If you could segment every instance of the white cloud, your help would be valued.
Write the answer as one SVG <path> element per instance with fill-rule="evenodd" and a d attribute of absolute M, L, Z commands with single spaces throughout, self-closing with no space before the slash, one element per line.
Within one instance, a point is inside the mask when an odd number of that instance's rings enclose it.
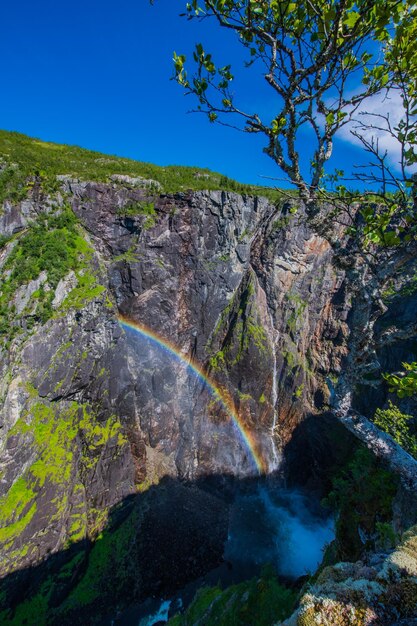
<path fill-rule="evenodd" d="M 339 138 L 352 144 L 362 146 L 361 140 L 351 132 L 355 131 L 368 141 L 378 142 L 380 154 L 387 153 L 387 159 L 392 167 L 399 169 L 399 164 L 401 157 L 401 146 L 398 140 L 389 133 L 387 118 L 392 128 L 397 127 L 399 123 L 404 117 L 405 113 L 400 92 L 398 91 L 391 91 L 388 93 L 385 91 L 368 98 L 364 101 L 352 115 L 352 120 L 347 124 L 341 128 L 337 135 Z"/>

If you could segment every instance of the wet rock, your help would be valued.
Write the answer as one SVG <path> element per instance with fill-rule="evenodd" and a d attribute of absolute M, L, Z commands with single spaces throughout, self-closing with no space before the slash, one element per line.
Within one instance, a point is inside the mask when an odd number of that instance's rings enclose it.
<path fill-rule="evenodd" d="M 2 439 L 8 457 L 4 494 L 19 476 L 34 484 L 32 502 L 53 514 L 47 502 L 59 497 L 68 501 L 50 532 L 33 553 L 22 557 L 24 562 L 37 561 L 49 551 L 58 551 L 67 539 L 71 506 L 79 506 L 77 490 L 82 490 L 86 520 L 83 533 L 94 534 L 105 521 L 104 511 L 119 499 L 155 483 L 164 476 L 192 479 L 210 474 L 250 475 L 277 469 L 282 448 L 324 387 L 323 376 L 332 368 L 338 368 L 345 349 L 345 334 L 341 340 L 336 329 L 343 327 L 347 305 L 343 297 L 333 306 L 333 298 L 341 289 L 343 274 L 332 267 L 332 249 L 296 216 L 290 217 L 264 199 L 220 191 L 154 196 L 152 217 L 140 211 L 150 192 L 142 182 L 117 178 L 117 185 L 78 181 L 61 175 L 62 192 L 66 194 L 93 249 L 89 268 L 78 273 L 86 278 L 93 271 L 99 290 L 62 308 L 72 290 L 83 290 L 76 282 L 75 268 L 60 280 L 51 303 L 55 314 L 43 325 L 36 321 L 32 331 L 16 339 L 1 367 L 20 380 L 18 393 L 5 387 Z M 63 484 L 37 483 L 31 463 L 44 454 L 30 425 L 38 405 L 52 411 L 51 421 L 73 410 L 68 420 L 68 439 L 75 450 L 66 470 L 71 478 Z M 31 304 L 38 282 L 19 288 L 19 311 Z M 37 513 L 28 524 L 25 536 L 28 544 L 37 537 L 40 523 Z M 143 330 L 136 331 L 120 326 L 116 318 L 118 311 Z M 39 196 L 36 212 L 51 211 L 53 200 Z M 26 442 L 28 453 L 26 465 L 20 467 L 19 446 Z M 109 429 L 113 421 L 120 430 L 120 447 Z M 124 207 L 139 206 L 137 214 L 123 215 Z M 279 220 L 293 221 L 289 228 L 280 228 Z M 23 432 L 7 435 L 13 423 Z M 199 369 L 193 370 L 186 366 L 191 358 Z M 36 280 L 45 283 L 46 273 Z"/>

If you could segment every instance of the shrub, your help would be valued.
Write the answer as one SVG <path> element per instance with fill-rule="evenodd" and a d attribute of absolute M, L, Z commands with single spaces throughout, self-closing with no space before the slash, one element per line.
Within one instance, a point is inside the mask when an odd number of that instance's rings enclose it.
<path fill-rule="evenodd" d="M 374 548 L 374 539 L 378 537 L 378 529 L 382 529 L 381 523 L 386 524 L 392 520 L 392 501 L 397 491 L 398 479 L 383 467 L 377 458 L 367 448 L 359 447 L 350 461 L 332 481 L 333 488 L 324 503 L 337 511 L 336 535 L 338 558 L 345 560 L 355 560 L 360 557 L 364 549 Z M 367 539 L 364 545 L 364 535 Z"/>
<path fill-rule="evenodd" d="M 402 413 L 399 408 L 389 401 L 389 409 L 377 409 L 374 418 L 374 423 L 380 428 L 387 433 L 402 447 L 410 454 L 416 458 L 417 458 L 417 437 L 412 434 L 410 427 L 410 420 L 413 420 L 413 416 Z"/>

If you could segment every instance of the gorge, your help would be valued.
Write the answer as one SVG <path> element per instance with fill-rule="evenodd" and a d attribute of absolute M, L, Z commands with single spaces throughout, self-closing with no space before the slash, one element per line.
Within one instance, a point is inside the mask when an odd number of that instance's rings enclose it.
<path fill-rule="evenodd" d="M 204 590 L 172 617 L 172 624 L 227 624 L 234 597 L 242 606 L 272 589 L 279 599 L 272 620 L 255 622 L 248 615 L 236 623 L 305 625 L 316 624 L 415 624 L 417 593 L 417 530 L 416 461 L 385 435 L 377 433 L 378 442 L 389 442 L 374 455 L 363 446 L 376 409 L 393 397 L 381 376 L 417 359 L 417 322 L 416 257 L 410 258 L 390 282 L 381 312 L 357 297 L 350 267 L 329 240 L 309 226 L 299 201 L 268 190 L 243 188 L 215 174 L 193 168 L 158 168 L 1 131 L 0 179 L 3 207 L 0 216 L 1 321 L 0 466 L 1 624 L 106 624 L 152 597 L 166 600 L 199 579 Z M 359 427 L 344 428 L 343 421 L 356 418 L 340 412 L 339 400 L 348 390 Z M 417 400 L 407 397 L 398 404 L 405 413 L 417 416 Z M 350 233 L 341 226 L 333 235 L 347 247 Z M 238 587 L 254 577 L 259 587 Z M 311 606 L 325 621 L 317 622 L 311 616 Z M 224 568 L 216 580 L 203 577 Z M 351 371 L 362 372 L 353 387 Z"/>

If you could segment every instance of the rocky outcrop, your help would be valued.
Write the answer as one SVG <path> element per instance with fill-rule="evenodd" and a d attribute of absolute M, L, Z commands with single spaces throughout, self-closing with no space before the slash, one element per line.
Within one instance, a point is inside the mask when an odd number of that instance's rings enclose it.
<path fill-rule="evenodd" d="M 405 534 L 402 542 L 388 557 L 384 554 L 374 555 L 370 564 L 358 563 L 342 563 L 324 568 L 315 582 L 302 597 L 299 609 L 288 620 L 281 622 L 282 626 L 314 626 L 320 624 L 324 626 L 333 626 L 338 623 L 348 626 L 365 626 L 373 623 L 394 626 L 413 626 L 416 622 L 417 582 L 417 527 L 413 527 Z"/>
<path fill-rule="evenodd" d="M 379 457 L 387 462 L 390 468 L 401 476 L 405 487 L 411 491 L 415 490 L 417 483 L 417 460 L 408 453 L 388 435 L 382 432 L 368 419 L 364 416 L 353 412 L 346 414 L 335 414 L 342 424 L 363 443 Z"/>

